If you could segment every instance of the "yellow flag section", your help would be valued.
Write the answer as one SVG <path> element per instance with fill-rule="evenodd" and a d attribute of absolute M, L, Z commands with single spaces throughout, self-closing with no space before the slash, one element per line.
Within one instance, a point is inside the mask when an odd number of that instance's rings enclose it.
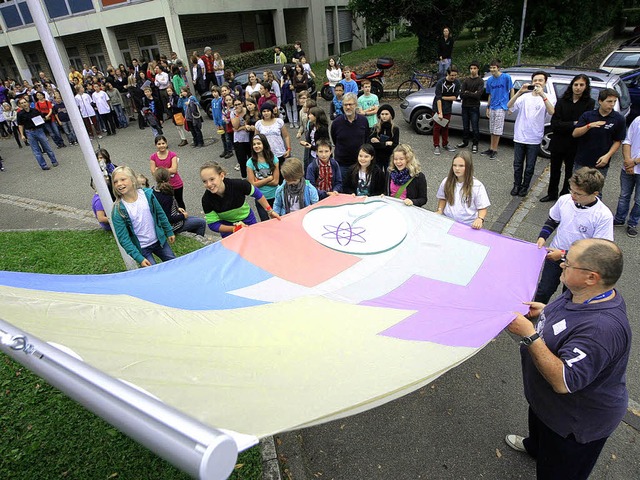
<path fill-rule="evenodd" d="M 123 295 L 106 297 L 96 295 L 57 293 L 0 286 L 0 302 L 5 320 L 45 341 L 64 345 L 80 355 L 84 361 L 116 378 L 128 381 L 146 390 L 168 404 L 212 426 L 261 437 L 278 432 L 316 424 L 368 409 L 419 388 L 477 352 L 478 348 L 452 347 L 430 342 L 401 339 L 379 334 L 410 316 L 416 311 L 345 304 L 317 296 L 239 309 L 215 311 L 191 311 L 169 308 Z"/>

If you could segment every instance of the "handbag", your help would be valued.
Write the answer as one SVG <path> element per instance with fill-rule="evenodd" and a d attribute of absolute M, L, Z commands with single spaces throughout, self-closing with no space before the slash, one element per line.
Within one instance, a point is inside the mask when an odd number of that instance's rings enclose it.
<path fill-rule="evenodd" d="M 178 126 L 180 126 L 184 125 L 185 119 L 183 114 L 179 112 L 177 114 L 176 112 L 173 116 L 174 123 Z"/>

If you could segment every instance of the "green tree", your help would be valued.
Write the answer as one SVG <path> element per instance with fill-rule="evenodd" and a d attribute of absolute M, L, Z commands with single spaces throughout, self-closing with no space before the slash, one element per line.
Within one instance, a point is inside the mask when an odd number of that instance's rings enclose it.
<path fill-rule="evenodd" d="M 465 22 L 473 18 L 487 0 L 350 0 L 349 8 L 358 15 L 364 17 L 368 35 L 375 40 L 379 40 L 388 32 L 389 28 L 405 21 L 409 30 L 417 36 L 418 40 L 417 56 L 419 61 L 424 62 L 434 61 L 436 57 L 437 42 L 444 26 L 448 26 L 454 35 L 464 27 Z"/>

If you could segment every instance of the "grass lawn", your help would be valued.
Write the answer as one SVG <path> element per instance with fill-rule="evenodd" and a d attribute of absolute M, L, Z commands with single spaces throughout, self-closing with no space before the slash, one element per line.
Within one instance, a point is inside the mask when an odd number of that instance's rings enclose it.
<path fill-rule="evenodd" d="M 120 479 L 148 480 L 155 479 L 184 479 L 191 478 L 124 435 L 6 356 L 0 353 L 0 479 L 75 479 L 79 480 Z M 0 232 L 0 270 L 63 274 L 95 274 L 120 272 L 125 268 L 111 234 L 101 231 Z M 262 474 L 262 463 L 259 446 L 240 454 L 232 479 L 259 480 Z M 201 243 L 179 234 L 173 248 L 178 257 L 202 247 Z"/>

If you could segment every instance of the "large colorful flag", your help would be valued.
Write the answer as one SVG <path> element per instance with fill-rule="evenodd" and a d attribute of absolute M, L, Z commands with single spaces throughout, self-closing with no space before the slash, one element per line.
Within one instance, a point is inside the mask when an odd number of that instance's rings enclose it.
<path fill-rule="evenodd" d="M 77 276 L 0 272 L 0 317 L 26 332 L 75 352 L 89 365 L 134 385 L 208 425 L 258 437 L 320 423 L 369 409 L 423 386 L 478 352 L 512 320 L 515 311 L 526 312 L 523 302 L 532 298 L 545 252 L 534 245 L 483 230 L 475 230 L 420 208 L 409 207 L 392 199 L 366 199 L 338 195 L 297 213 L 246 228 L 219 242 L 176 260 L 139 270 L 110 275 Z"/>

